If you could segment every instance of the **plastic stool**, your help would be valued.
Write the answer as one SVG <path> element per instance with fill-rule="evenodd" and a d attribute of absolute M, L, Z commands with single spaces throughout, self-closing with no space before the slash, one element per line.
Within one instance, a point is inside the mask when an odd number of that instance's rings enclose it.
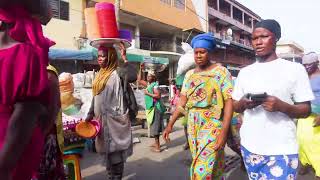
<path fill-rule="evenodd" d="M 81 177 L 80 160 L 79 162 L 80 156 L 78 155 L 64 155 L 63 158 L 64 164 L 66 168 L 67 166 L 67 180 L 79 180 L 83 179 Z"/>

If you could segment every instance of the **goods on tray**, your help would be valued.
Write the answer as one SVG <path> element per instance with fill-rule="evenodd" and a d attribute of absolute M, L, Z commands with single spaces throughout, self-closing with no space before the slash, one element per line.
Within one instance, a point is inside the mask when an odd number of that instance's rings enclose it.
<path fill-rule="evenodd" d="M 73 115 L 77 113 L 79 111 L 75 105 L 76 100 L 73 95 L 74 91 L 74 87 L 73 76 L 69 73 L 63 73 L 59 75 L 59 81 L 60 95 L 62 111 L 66 114 L 69 115 Z"/>
<path fill-rule="evenodd" d="M 69 106 L 70 106 L 74 104 L 75 100 L 75 98 L 73 96 L 73 92 L 62 92 L 61 94 L 60 92 L 61 106 L 64 112 Z"/>
<path fill-rule="evenodd" d="M 68 93 L 72 92 L 73 94 L 74 89 L 73 78 L 71 74 L 69 73 L 63 73 L 59 75 L 59 83 L 60 91 L 61 93 L 66 92 L 70 92 Z"/>
<path fill-rule="evenodd" d="M 85 144 L 85 139 L 81 137 L 77 134 L 75 130 L 76 126 L 81 120 L 80 118 L 75 118 L 71 116 L 68 116 L 64 114 L 62 116 L 64 135 L 64 141 L 65 151 L 78 148 L 84 148 Z"/>
<path fill-rule="evenodd" d="M 101 3 L 97 3 L 95 6 L 99 28 L 101 34 L 101 38 L 117 38 L 119 37 L 119 33 L 116 20 L 115 13 L 115 8 L 113 4 L 112 3 L 102 2 Z"/>
<path fill-rule="evenodd" d="M 131 42 L 132 38 L 130 30 L 119 30 L 117 24 L 115 13 L 115 8 L 112 3 L 104 2 L 100 2 L 95 5 L 95 8 L 85 8 L 85 18 L 86 26 L 88 30 L 88 36 L 91 41 L 90 45 L 98 49 L 102 45 L 108 47 L 112 47 L 121 43 L 124 43 L 125 47 L 127 48 L 131 46 Z"/>
<path fill-rule="evenodd" d="M 84 11 L 86 27 L 87 31 L 87 35 L 89 39 L 91 39 L 100 38 L 101 36 L 99 27 L 98 23 L 97 16 L 95 8 L 86 8 Z"/>

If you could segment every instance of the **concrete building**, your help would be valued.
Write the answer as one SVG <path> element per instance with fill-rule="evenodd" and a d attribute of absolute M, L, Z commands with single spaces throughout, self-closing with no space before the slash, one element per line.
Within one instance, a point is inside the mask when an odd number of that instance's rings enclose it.
<path fill-rule="evenodd" d="M 166 57 L 170 59 L 170 66 L 165 70 L 166 78 L 173 78 L 175 75 L 175 71 L 180 53 L 182 53 L 181 42 L 190 42 L 194 35 L 204 32 L 213 32 L 218 40 L 218 48 L 215 52 L 215 60 L 222 63 L 231 69 L 248 64 L 253 63 L 254 55 L 253 50 L 250 43 L 250 39 L 253 25 L 262 18 L 234 0 L 131 0 L 116 0 L 119 4 L 119 15 L 120 29 L 127 29 L 131 31 L 133 36 L 133 45 L 130 51 L 142 52 L 140 50 L 146 50 L 152 56 Z M 115 0 L 50 0 L 55 18 L 44 28 L 45 34 L 55 40 L 57 44 L 54 48 L 77 49 L 85 48 L 86 44 L 86 31 L 83 12 L 85 8 L 92 7 L 98 2 L 108 2 L 115 3 Z"/>
<path fill-rule="evenodd" d="M 208 17 L 209 31 L 214 33 L 218 39 L 220 43 L 219 45 L 220 49 L 215 54 L 216 59 L 231 69 L 237 70 L 239 67 L 244 66 L 250 64 L 254 61 L 254 53 L 253 49 L 251 45 L 251 36 L 253 28 L 255 23 L 261 20 L 261 17 L 256 14 L 252 11 L 235 0 L 208 0 Z"/>
<path fill-rule="evenodd" d="M 277 43 L 277 47 L 276 51 L 277 55 L 281 58 L 295 62 L 297 62 L 301 63 L 302 59 L 301 59 L 304 53 L 304 48 L 300 45 L 297 43 L 293 41 L 285 40 L 281 40 Z"/>
<path fill-rule="evenodd" d="M 175 74 L 178 60 L 182 52 L 181 42 L 186 41 L 190 41 L 195 33 L 190 33 L 189 29 L 194 32 L 206 32 L 208 28 L 207 21 L 207 5 L 206 0 L 133 0 L 121 0 L 119 5 L 120 9 L 119 14 L 120 29 L 127 29 L 131 31 L 133 36 L 132 48 L 129 52 L 145 50 L 149 52 L 151 56 L 165 57 L 170 59 L 169 67 L 162 73 L 160 82 L 167 84 L 169 79 L 175 77 Z M 115 0 L 89 0 L 87 3 L 87 7 L 93 7 L 96 2 L 106 2 L 115 3 Z"/>
<path fill-rule="evenodd" d="M 52 8 L 53 15 L 53 19 L 49 22 L 47 26 L 43 26 L 43 30 L 45 35 L 52 39 L 56 42 L 55 48 L 72 49 L 80 49 L 79 45 L 79 41 L 86 36 L 85 32 L 84 19 L 83 11 L 85 6 L 85 0 L 49 0 L 50 4 Z"/>

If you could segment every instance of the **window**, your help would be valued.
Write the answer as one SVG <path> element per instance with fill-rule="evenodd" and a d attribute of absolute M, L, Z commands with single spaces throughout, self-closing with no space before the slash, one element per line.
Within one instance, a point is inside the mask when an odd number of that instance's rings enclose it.
<path fill-rule="evenodd" d="M 185 0 L 175 0 L 174 6 L 179 9 L 183 9 L 184 11 L 185 7 Z"/>
<path fill-rule="evenodd" d="M 86 7 L 88 8 L 92 8 L 93 7 L 94 8 L 96 3 L 98 3 L 92 0 L 87 0 L 87 4 Z"/>
<path fill-rule="evenodd" d="M 69 19 L 69 2 L 66 0 L 50 0 L 49 2 L 51 6 L 52 10 L 53 17 L 59 19 L 68 21 Z"/>
<path fill-rule="evenodd" d="M 160 1 L 169 5 L 171 5 L 171 0 L 160 0 Z"/>

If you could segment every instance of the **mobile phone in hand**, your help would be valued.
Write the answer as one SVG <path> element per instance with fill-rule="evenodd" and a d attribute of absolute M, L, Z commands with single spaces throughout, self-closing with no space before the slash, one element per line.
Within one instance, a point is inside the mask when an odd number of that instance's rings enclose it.
<path fill-rule="evenodd" d="M 264 93 L 255 94 L 249 93 L 247 96 L 248 99 L 255 102 L 263 102 L 267 97 L 268 96 L 267 93 L 264 92 Z"/>

